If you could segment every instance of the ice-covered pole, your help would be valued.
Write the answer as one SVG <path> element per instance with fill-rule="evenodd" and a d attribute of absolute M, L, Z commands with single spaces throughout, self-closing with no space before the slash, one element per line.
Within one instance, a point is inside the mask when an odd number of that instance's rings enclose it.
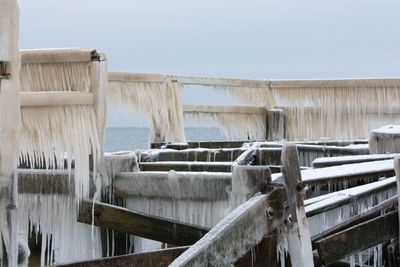
<path fill-rule="evenodd" d="M 20 107 L 20 101 L 19 97 L 20 87 L 19 77 L 20 63 L 20 57 L 18 45 L 19 23 L 19 12 L 18 5 L 16 0 L 0 0 L 0 62 L 2 66 L 0 76 L 0 238 L 0 265 L 13 267 L 18 265 L 18 249 L 17 238 L 18 234 L 17 215 L 17 177 L 16 173 L 19 145 Z"/>
<path fill-rule="evenodd" d="M 282 172 L 284 179 L 291 217 L 291 224 L 289 229 L 288 240 L 289 250 L 292 267 L 310 267 L 314 266 L 310 232 L 308 223 L 305 212 L 304 206 L 303 191 L 301 175 L 296 144 L 292 143 L 288 143 L 283 146 L 281 159 L 282 163 Z"/>
<path fill-rule="evenodd" d="M 397 194 L 399 206 L 400 209 L 400 155 L 396 155 L 394 159 L 394 166 L 396 175 L 397 185 Z M 400 221 L 400 211 L 399 214 L 399 223 Z M 400 225 L 399 227 L 399 234 L 400 232 Z"/>

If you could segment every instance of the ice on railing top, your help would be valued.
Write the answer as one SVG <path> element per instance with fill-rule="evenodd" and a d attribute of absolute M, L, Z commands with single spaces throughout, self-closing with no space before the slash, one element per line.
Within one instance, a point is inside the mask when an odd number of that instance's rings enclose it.
<path fill-rule="evenodd" d="M 341 163 L 339 162 L 355 161 L 370 160 L 370 161 L 374 160 L 387 159 L 393 159 L 394 155 L 395 154 L 384 154 L 386 155 L 379 154 L 376 154 L 372 155 L 360 155 L 348 156 L 328 157 L 318 158 L 313 161 L 313 164 L 316 163 L 336 162 Z"/>
<path fill-rule="evenodd" d="M 387 171 L 394 170 L 394 163 L 392 159 L 387 160 L 372 162 L 368 162 L 349 164 L 316 169 L 310 169 L 301 171 L 302 181 L 307 182 L 326 179 L 333 179 L 337 177 L 345 177 L 357 175 L 362 174 L 366 174 L 374 172 L 382 172 Z M 283 175 L 279 173 L 271 175 L 273 181 L 277 179 Z"/>
<path fill-rule="evenodd" d="M 372 130 L 373 133 L 388 134 L 392 135 L 395 134 L 400 134 L 400 125 L 387 125 L 380 128 Z"/>

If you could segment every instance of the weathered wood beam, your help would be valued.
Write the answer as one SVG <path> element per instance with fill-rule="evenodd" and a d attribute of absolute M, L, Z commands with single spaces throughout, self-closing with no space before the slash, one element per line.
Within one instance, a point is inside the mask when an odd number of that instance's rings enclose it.
<path fill-rule="evenodd" d="M 234 105 L 184 105 L 183 108 L 184 113 L 218 113 L 239 114 L 267 114 L 267 109 L 263 107 L 246 106 Z"/>
<path fill-rule="evenodd" d="M 162 198 L 181 200 L 187 199 L 188 200 L 204 201 L 227 200 L 229 197 L 229 189 L 232 183 L 232 177 L 231 173 L 219 173 L 197 172 L 177 172 L 173 174 L 169 172 L 137 172 L 125 173 L 121 172 L 114 179 L 114 194 L 119 197 L 125 197 L 129 196 L 133 197 Z M 201 188 L 203 189 L 194 191 L 193 188 Z M 175 179 L 170 179 L 172 174 Z"/>
<path fill-rule="evenodd" d="M 187 85 L 194 85 L 215 86 L 219 86 L 238 87 L 242 87 L 251 89 L 252 88 L 268 88 L 270 81 L 268 80 L 253 80 L 243 79 L 221 78 L 200 77 L 184 76 L 170 76 L 172 81 L 173 80 L 180 84 Z"/>
<path fill-rule="evenodd" d="M 316 245 L 321 262 L 326 265 L 339 260 L 348 255 L 356 253 L 384 242 L 398 236 L 399 220 L 397 211 L 394 211 L 367 221 L 323 239 L 316 242 Z"/>
<path fill-rule="evenodd" d="M 133 235 L 158 241 L 165 243 L 177 245 L 191 245 L 204 236 L 209 231 L 206 228 L 182 223 L 175 221 L 128 210 L 128 209 L 102 203 L 95 202 L 94 207 L 94 224 L 101 227 L 125 232 Z M 92 213 L 93 201 L 87 200 L 83 200 L 81 203 L 78 221 L 87 224 L 92 224 Z"/>
<path fill-rule="evenodd" d="M 47 170 L 25 169 L 18 169 L 18 193 L 43 194 L 74 194 L 74 175 L 72 170 L 70 174 L 67 170 Z"/>
<path fill-rule="evenodd" d="M 325 238 L 347 229 L 354 226 L 380 216 L 385 211 L 394 209 L 398 205 L 397 196 L 394 196 L 380 203 L 369 210 L 363 213 L 357 215 L 323 232 L 312 237 L 313 248 L 316 248 L 315 243 Z"/>
<path fill-rule="evenodd" d="M 139 73 L 119 72 L 109 72 L 108 75 L 108 80 L 111 82 L 164 82 L 169 80 L 166 75 L 150 73 Z"/>
<path fill-rule="evenodd" d="M 271 80 L 271 88 L 275 89 L 284 88 L 339 88 L 359 88 L 361 83 L 363 88 L 371 87 L 394 86 L 400 86 L 400 78 L 394 77 L 392 78 L 380 78 L 346 79 L 323 79 L 285 80 Z"/>
<path fill-rule="evenodd" d="M 183 266 L 202 266 L 205 262 L 210 266 L 228 266 L 234 263 L 262 240 L 264 236 L 272 232 L 286 219 L 288 214 L 285 210 L 284 203 L 286 198 L 286 194 L 284 188 L 277 188 L 266 195 L 255 196 L 234 210 L 229 214 L 215 226 L 201 239 L 192 246 L 173 262 L 171 263 L 170 267 Z"/>
<path fill-rule="evenodd" d="M 3 79 L 9 79 L 10 74 L 11 70 L 10 68 L 11 68 L 9 63 L 4 61 L 0 61 L 0 80 Z"/>
<path fill-rule="evenodd" d="M 348 156 L 332 157 L 318 158 L 313 161 L 312 166 L 314 168 L 320 168 L 336 166 L 350 164 L 366 162 L 377 161 L 392 159 L 393 159 L 394 155 L 388 154 L 380 154 L 378 155 L 362 155 Z"/>
<path fill-rule="evenodd" d="M 169 265 L 169 264 L 186 250 L 190 247 L 185 246 L 183 247 L 178 247 L 159 250 L 148 252 L 140 253 L 136 253 L 118 256 L 85 261 L 74 262 L 56 265 L 51 266 L 68 267 L 98 267 L 121 266 L 144 266 L 165 267 Z"/>
<path fill-rule="evenodd" d="M 292 143 L 286 143 L 282 149 L 282 173 L 284 178 L 286 191 L 291 215 L 291 221 L 288 236 L 289 251 L 291 259 L 291 263 L 293 267 L 307 267 L 314 266 L 310 232 L 304 206 L 304 195 L 302 181 L 302 177 L 300 169 L 296 144 Z"/>
<path fill-rule="evenodd" d="M 65 48 L 61 49 L 43 49 L 25 50 L 21 50 L 21 64 L 40 63 L 64 63 L 68 62 L 73 63 L 89 63 L 95 60 L 99 60 L 99 56 L 96 51 L 96 49 L 90 48 Z"/>
<path fill-rule="evenodd" d="M 282 266 L 278 262 L 277 252 L 276 248 L 277 242 L 277 234 L 271 234 L 264 237 L 262 241 L 250 251 L 248 252 L 233 265 L 236 267 L 246 267 L 250 266 L 255 267 L 263 267 L 267 266 L 271 267 L 275 267 Z"/>
<path fill-rule="evenodd" d="M 21 102 L 21 107 L 30 107 L 51 106 L 56 106 L 79 105 L 94 105 L 94 97 L 93 93 L 75 92 L 58 92 L 20 92 Z"/>
<path fill-rule="evenodd" d="M 232 163 L 228 162 L 179 162 L 175 161 L 171 162 L 166 161 L 164 162 L 146 162 L 140 163 L 140 167 L 141 171 L 168 171 L 173 170 L 177 171 L 202 172 L 206 171 L 211 172 L 231 172 Z"/>
<path fill-rule="evenodd" d="M 399 208 L 400 208 L 400 157 L 398 154 L 394 159 L 394 165 L 396 176 L 397 194 Z M 398 228 L 399 232 L 399 242 L 400 240 L 400 223 Z M 400 211 L 399 213 L 399 222 L 400 220 Z"/>

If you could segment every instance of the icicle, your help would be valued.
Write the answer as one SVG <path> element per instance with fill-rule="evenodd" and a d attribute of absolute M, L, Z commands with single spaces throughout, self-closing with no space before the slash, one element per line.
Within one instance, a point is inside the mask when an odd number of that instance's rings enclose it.
<path fill-rule="evenodd" d="M 271 90 L 267 87 L 249 87 L 227 86 L 219 85 L 214 87 L 215 89 L 224 91 L 244 103 L 260 106 L 266 107 L 267 109 L 271 109 L 274 107 L 275 103 Z"/>
<path fill-rule="evenodd" d="M 100 228 L 95 227 L 95 233 L 92 240 L 91 230 L 91 226 L 83 224 L 77 222 L 76 203 L 74 197 L 66 195 L 46 195 L 24 194 L 19 194 L 19 199 L 20 207 L 18 211 L 19 215 L 19 230 L 25 233 L 23 242 L 27 243 L 29 235 L 34 234 L 37 238 L 41 233 L 41 240 L 42 244 L 41 253 L 41 265 L 47 265 L 59 263 L 97 258 L 101 257 L 101 251 Z"/>
<path fill-rule="evenodd" d="M 317 81 L 280 81 L 272 82 L 271 89 L 274 96 L 277 102 L 277 106 L 283 108 L 286 116 L 286 122 L 288 139 L 293 140 L 317 140 L 322 137 L 328 137 L 332 139 L 342 139 L 367 138 L 370 130 L 374 128 L 388 124 L 393 124 L 400 121 L 397 115 L 398 104 L 400 101 L 400 84 L 398 79 L 387 80 L 351 80 Z"/>
<path fill-rule="evenodd" d="M 108 96 L 111 103 L 119 104 L 123 103 L 128 105 L 135 111 L 140 111 L 146 114 L 151 124 L 153 134 L 160 135 L 161 141 L 185 141 L 183 126 L 183 108 L 181 100 L 181 86 L 176 83 L 166 82 L 143 82 L 113 81 L 109 81 L 109 85 Z"/>
<path fill-rule="evenodd" d="M 184 114 L 186 120 L 194 120 L 202 126 L 209 126 L 215 121 L 220 129 L 222 135 L 223 135 L 230 140 L 261 140 L 265 139 L 266 131 L 266 119 L 264 114 L 240 114 L 218 113 L 197 113 L 189 112 Z"/>

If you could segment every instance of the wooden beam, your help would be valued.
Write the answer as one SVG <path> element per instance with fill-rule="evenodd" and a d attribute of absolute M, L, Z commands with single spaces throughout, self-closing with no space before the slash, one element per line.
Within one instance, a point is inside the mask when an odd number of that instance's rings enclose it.
<path fill-rule="evenodd" d="M 362 155 L 348 156 L 330 157 L 318 158 L 313 161 L 312 166 L 314 168 L 320 168 L 336 166 L 350 164 L 366 162 L 377 161 L 392 159 L 393 159 L 394 155 L 388 154 L 380 154 L 378 155 Z"/>
<path fill-rule="evenodd" d="M 170 267 L 185 266 L 201 266 L 206 262 L 210 266 L 228 266 L 234 263 L 262 240 L 265 235 L 269 234 L 282 224 L 283 220 L 287 218 L 287 214 L 284 207 L 284 203 L 286 198 L 285 190 L 282 188 L 277 188 L 268 194 L 256 196 L 246 202 L 238 207 L 230 213 L 215 226 L 201 239 L 192 246 L 173 262 L 171 263 Z"/>
<path fill-rule="evenodd" d="M 172 81 L 173 80 L 180 84 L 187 85 L 193 85 L 216 86 L 239 87 L 250 88 L 248 89 L 255 88 L 268 88 L 270 81 L 268 80 L 255 80 L 243 79 L 221 78 L 202 77 L 182 76 L 174 76 L 170 75 Z"/>
<path fill-rule="evenodd" d="M 350 218 L 350 219 L 343 222 L 323 232 L 312 237 L 313 248 L 316 248 L 315 243 L 325 238 L 352 227 L 364 222 L 380 216 L 380 215 L 388 210 L 393 210 L 398 205 L 397 196 L 394 196 L 380 203 L 367 211 Z"/>
<path fill-rule="evenodd" d="M 190 245 L 194 243 L 202 237 L 209 231 L 203 227 L 186 224 L 164 218 L 152 216 L 141 213 L 128 210 L 128 209 L 115 206 L 98 202 L 95 202 L 94 209 L 94 224 L 101 227 L 125 232 L 137 236 L 175 245 Z M 87 200 L 83 200 L 81 203 L 78 221 L 87 224 L 92 224 L 92 213 L 93 201 Z"/>
<path fill-rule="evenodd" d="M 108 80 L 111 82 L 165 82 L 169 80 L 166 75 L 150 73 L 139 73 L 119 72 L 109 72 L 108 75 Z"/>
<path fill-rule="evenodd" d="M 93 61 L 98 59 L 98 55 L 96 49 L 90 48 L 65 48 L 60 49 L 43 49 L 25 50 L 21 50 L 21 64 L 42 63 L 85 63 L 85 62 L 89 63 Z"/>
<path fill-rule="evenodd" d="M 282 149 L 282 173 L 284 178 L 286 191 L 291 215 L 291 222 L 288 235 L 289 252 L 291 259 L 291 263 L 293 267 L 305 267 L 314 266 L 310 232 L 308 223 L 304 207 L 304 195 L 301 175 L 296 144 L 292 143 L 286 143 Z"/>
<path fill-rule="evenodd" d="M 316 245 L 320 259 L 324 265 L 332 263 L 341 259 L 348 255 L 350 255 L 382 243 L 398 236 L 399 225 L 398 222 L 399 220 L 397 210 L 367 221 L 323 239 L 316 242 Z"/>
<path fill-rule="evenodd" d="M 178 247 L 159 250 L 148 252 L 140 253 L 136 253 L 119 256 L 104 258 L 93 260 L 74 262 L 56 265 L 51 266 L 66 267 L 98 267 L 121 266 L 144 266 L 165 267 L 169 265 L 169 264 L 186 250 L 190 247 L 185 246 L 183 247 Z"/>
<path fill-rule="evenodd" d="M 3 79 L 9 79 L 11 69 L 10 69 L 11 67 L 9 63 L 4 61 L 0 61 L 0 80 Z"/>
<path fill-rule="evenodd" d="M 281 88 L 325 88 L 329 89 L 340 88 L 357 88 L 364 87 L 362 88 L 375 87 L 400 86 L 400 78 L 395 77 L 393 78 L 380 78 L 352 79 L 323 79 L 285 80 L 271 80 L 271 88 L 279 90 Z"/>
<path fill-rule="evenodd" d="M 397 194 L 398 200 L 398 204 L 400 208 L 400 157 L 398 154 L 394 159 L 394 165 L 396 176 Z M 400 224 L 399 226 L 399 240 L 400 238 Z M 399 214 L 399 222 L 400 220 L 400 212 Z"/>
<path fill-rule="evenodd" d="M 95 101 L 94 102 L 94 97 L 93 93 L 73 92 L 58 92 L 20 92 L 21 100 L 21 107 L 29 107 L 52 106 L 57 106 L 78 105 L 93 105 Z"/>
<path fill-rule="evenodd" d="M 18 193 L 41 194 L 69 194 L 73 195 L 75 193 L 74 188 L 74 176 L 73 171 L 69 174 L 67 170 L 48 170 L 26 169 L 18 169 Z"/>
<path fill-rule="evenodd" d="M 184 105 L 183 107 L 184 113 L 218 113 L 239 114 L 267 114 L 267 109 L 263 107 L 244 106 L 236 105 Z"/>

